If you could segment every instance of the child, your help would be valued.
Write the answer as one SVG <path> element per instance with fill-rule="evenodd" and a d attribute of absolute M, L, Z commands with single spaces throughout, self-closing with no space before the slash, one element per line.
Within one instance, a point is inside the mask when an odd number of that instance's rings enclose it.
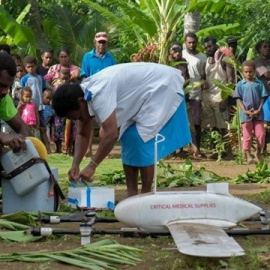
<path fill-rule="evenodd" d="M 44 77 L 47 74 L 52 62 L 53 58 L 54 51 L 51 49 L 45 49 L 41 51 L 41 54 L 42 64 L 37 66 L 37 74 L 38 74 Z"/>
<path fill-rule="evenodd" d="M 41 127 L 40 130 L 42 141 L 43 141 L 49 155 L 51 153 L 50 142 L 50 127 L 53 116 L 53 112 L 50 103 L 51 103 L 52 95 L 52 91 L 48 89 L 46 89 L 43 93 L 43 116 L 45 123 L 46 127 Z"/>
<path fill-rule="evenodd" d="M 53 137 L 56 145 L 57 153 L 62 152 L 62 142 L 65 141 L 66 151 L 70 154 L 68 155 L 73 155 L 74 146 L 75 138 L 75 122 L 70 120 L 66 120 L 66 119 L 67 118 L 63 117 L 54 116 L 54 135 Z M 70 82 L 71 77 L 69 69 L 64 69 L 62 68 L 59 73 L 59 84 L 57 84 L 57 88 L 59 86 L 65 84 L 69 84 Z"/>
<path fill-rule="evenodd" d="M 22 63 L 20 55 L 16 53 L 12 54 L 11 55 L 11 56 L 14 61 L 16 65 L 17 67 L 17 65 L 21 65 Z"/>
<path fill-rule="evenodd" d="M 16 67 L 17 70 L 16 75 L 14 82 L 12 86 L 12 97 L 15 107 L 17 107 L 20 99 L 20 91 L 22 88 L 20 82 L 21 78 L 26 74 L 24 67 L 23 68 L 22 64 L 18 64 Z"/>
<path fill-rule="evenodd" d="M 53 130 L 52 140 L 55 142 L 56 148 L 56 153 L 62 153 L 62 143 L 65 139 L 65 130 L 66 118 L 64 117 L 59 117 L 56 115 L 54 115 Z M 70 80 L 70 73 L 69 69 L 64 69 L 62 68 L 59 72 L 59 82 L 56 86 L 56 92 L 58 86 L 64 84 L 69 84 Z"/>
<path fill-rule="evenodd" d="M 243 143 L 243 149 L 245 153 L 248 164 L 256 163 L 261 160 L 261 153 L 265 143 L 265 139 L 264 120 L 262 107 L 267 94 L 263 84 L 260 80 L 254 78 L 255 72 L 255 66 L 254 61 L 248 60 L 250 61 L 245 61 L 242 65 L 242 69 L 244 77 L 237 85 L 234 92 L 234 98 L 236 98 L 239 105 L 241 109 L 240 112 L 240 120 L 242 125 Z M 254 160 L 251 155 L 252 135 L 253 131 L 257 141 L 257 148 Z"/>
<path fill-rule="evenodd" d="M 45 127 L 45 124 L 42 109 L 43 111 L 42 97 L 42 93 L 45 88 L 46 88 L 46 84 L 44 78 L 36 73 L 37 65 L 37 61 L 35 57 L 30 56 L 26 56 L 23 61 L 24 66 L 27 73 L 26 75 L 22 77 L 20 82 L 22 87 L 29 86 L 32 90 L 32 101 L 36 103 L 39 114 L 39 119 L 40 127 Z"/>
<path fill-rule="evenodd" d="M 25 87 L 21 89 L 21 94 L 20 92 L 21 98 L 17 108 L 19 113 L 20 113 L 22 120 L 29 126 L 32 133 L 36 138 L 40 139 L 39 126 L 39 117 L 37 108 L 36 104 L 32 101 L 32 91 L 30 87 Z"/>

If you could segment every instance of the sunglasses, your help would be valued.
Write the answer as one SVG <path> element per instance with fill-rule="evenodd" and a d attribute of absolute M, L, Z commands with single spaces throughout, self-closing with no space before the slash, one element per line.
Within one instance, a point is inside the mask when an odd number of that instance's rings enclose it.
<path fill-rule="evenodd" d="M 100 40 L 100 41 L 97 42 L 101 44 L 106 44 L 108 42 L 104 40 Z"/>
<path fill-rule="evenodd" d="M 181 52 L 182 50 L 182 48 L 180 47 L 174 47 L 170 49 L 176 52 Z"/>

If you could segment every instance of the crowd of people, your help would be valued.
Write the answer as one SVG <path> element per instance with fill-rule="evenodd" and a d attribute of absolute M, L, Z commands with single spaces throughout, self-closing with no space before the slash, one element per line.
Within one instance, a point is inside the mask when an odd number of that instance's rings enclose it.
<path fill-rule="evenodd" d="M 239 104 L 240 108 L 240 119 L 243 136 L 242 146 L 248 163 L 256 163 L 260 161 L 262 157 L 262 152 L 266 147 L 269 140 L 269 135 L 264 128 L 270 120 L 269 102 L 270 74 L 270 53 L 269 42 L 265 40 L 258 42 L 255 48 L 259 56 L 254 60 L 244 61 L 242 58 L 242 70 L 243 78 L 239 78 L 238 73 L 234 64 L 237 47 L 237 41 L 233 36 L 226 39 L 227 46 L 218 48 L 217 41 L 214 37 L 208 37 L 203 40 L 203 44 L 206 55 L 201 52 L 197 51 L 198 39 L 194 33 L 188 33 L 185 37 L 185 51 L 181 44 L 177 42 L 171 43 L 170 54 L 170 63 L 176 62 L 180 63 L 173 66 L 181 71 L 185 79 L 189 81 L 190 90 L 186 97 L 188 109 L 190 127 L 192 136 L 192 142 L 193 156 L 199 158 L 204 156 L 200 149 L 202 129 L 209 129 L 218 131 L 224 137 L 228 132 L 228 123 L 232 120 L 231 111 L 231 106 Z M 226 100 L 222 100 L 222 91 L 215 83 L 216 80 L 223 84 L 230 83 L 236 84 L 236 86 L 233 97 L 229 96 Z M 233 159 L 233 154 L 230 145 L 227 145 L 225 156 L 229 159 Z M 253 136 L 257 141 L 257 148 L 254 157 L 251 153 L 252 143 Z M 212 158 L 217 158 L 217 152 L 209 157 Z"/>
<path fill-rule="evenodd" d="M 48 153 L 52 153 L 50 141 L 55 142 L 55 153 L 62 153 L 62 146 L 65 141 L 66 152 L 73 156 L 76 131 L 75 122 L 63 117 L 59 117 L 53 113 L 51 106 L 51 99 L 53 94 L 61 84 L 79 83 L 86 78 L 108 66 L 116 64 L 116 61 L 111 53 L 107 51 L 108 35 L 104 32 L 100 32 L 95 35 L 94 42 L 94 49 L 84 55 L 82 63 L 82 69 L 79 67 L 70 63 L 70 51 L 66 48 L 60 48 L 57 53 L 58 63 L 53 65 L 54 51 L 50 49 L 41 50 L 41 64 L 38 66 L 38 59 L 32 56 L 26 56 L 22 59 L 18 54 L 11 54 L 12 58 L 15 62 L 17 71 L 14 82 L 10 90 L 10 94 L 17 109 L 22 119 L 29 127 L 33 135 L 43 141 L 47 149 Z M 10 49 L 8 45 L 2 43 L 0 50 L 3 53 L 10 54 Z M 88 151 L 85 156 L 92 156 L 92 136 L 89 140 Z"/>
<path fill-rule="evenodd" d="M 170 47 L 169 60 L 171 66 L 146 63 L 136 63 L 118 64 L 112 54 L 107 50 L 108 36 L 104 31 L 95 34 L 93 49 L 84 55 L 81 67 L 70 64 L 70 50 L 61 47 L 57 53 L 58 63 L 53 65 L 54 52 L 50 49 L 41 51 L 42 64 L 38 65 L 37 59 L 32 56 L 25 56 L 22 60 L 18 54 L 11 55 L 16 66 L 16 77 L 9 90 L 14 105 L 17 109 L 20 121 L 13 110 L 11 119 L 15 117 L 15 130 L 27 135 L 32 134 L 43 141 L 49 153 L 51 153 L 50 141 L 55 142 L 56 153 L 62 153 L 62 146 L 65 141 L 67 152 L 74 156 L 73 164 L 69 172 L 70 181 L 76 181 L 80 178 L 84 181 L 91 181 L 97 167 L 110 151 L 116 140 L 120 138 L 123 164 L 127 180 L 128 196 L 138 194 L 137 179 L 140 171 L 142 182 L 142 192 L 150 191 L 154 172 L 153 167 L 154 160 L 153 151 L 156 134 L 162 134 L 167 138 L 166 143 L 161 143 L 157 159 L 159 160 L 169 154 L 183 151 L 183 146 L 191 143 L 193 156 L 197 158 L 205 157 L 201 151 L 202 129 L 216 130 L 224 137 L 228 131 L 228 124 L 231 120 L 230 107 L 239 103 L 243 138 L 242 146 L 249 164 L 259 162 L 269 139 L 265 130 L 265 122 L 270 122 L 270 102 L 268 97 L 270 92 L 270 45 L 268 41 L 261 41 L 255 46 L 259 56 L 256 60 L 242 61 L 242 70 L 243 78 L 239 79 L 238 73 L 232 64 L 237 50 L 237 41 L 233 36 L 226 39 L 226 46 L 219 47 L 214 37 L 206 37 L 202 44 L 206 53 L 198 51 L 198 37 L 193 33 L 186 34 L 184 44 L 173 42 Z M 236 85 L 233 97 L 223 100 L 220 88 L 215 83 L 215 79 L 223 84 L 232 83 Z M 92 153 L 93 130 L 97 123 L 101 127 L 99 131 L 100 141 L 96 154 Z M 84 156 L 91 156 L 91 162 L 80 172 L 79 166 Z M 0 45 L 0 55 L 11 53 L 7 45 Z M 251 152 L 253 136 L 257 141 L 257 147 L 254 158 Z M 227 145 L 226 154 L 227 158 L 233 158 L 232 149 Z M 13 122 L 4 115 L 0 115 L 3 120 Z M 16 137 L 16 150 L 18 147 L 18 137 Z M 214 154 L 210 158 L 217 158 Z"/>

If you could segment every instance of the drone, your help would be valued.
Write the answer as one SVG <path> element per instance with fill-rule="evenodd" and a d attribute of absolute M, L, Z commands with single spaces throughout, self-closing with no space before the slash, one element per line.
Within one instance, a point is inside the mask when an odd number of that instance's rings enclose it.
<path fill-rule="evenodd" d="M 157 191 L 157 169 L 155 164 L 154 171 L 154 185 L 153 192 L 141 194 L 126 198 L 118 203 L 114 210 L 115 219 L 102 219 L 95 216 L 95 211 L 90 210 L 85 213 L 80 213 L 79 220 L 81 221 L 80 230 L 73 233 L 81 234 L 81 244 L 85 244 L 90 242 L 91 235 L 98 234 L 125 234 L 129 236 L 140 235 L 148 235 L 152 236 L 163 235 L 171 235 L 173 238 L 179 252 L 187 255 L 203 257 L 222 257 L 241 256 L 245 255 L 245 250 L 234 240 L 233 235 L 270 234 L 269 226 L 270 220 L 270 213 L 258 206 L 247 201 L 231 195 L 229 191 L 228 183 L 208 183 L 206 191 Z M 93 227 L 96 222 L 119 222 L 118 221 L 129 227 L 116 231 L 97 230 Z M 252 221 L 260 221 L 262 225 L 262 229 L 257 231 L 243 230 L 228 230 L 235 227 L 238 223 L 245 220 Z M 46 235 L 69 232 L 48 228 L 33 228 L 30 232 L 34 235 Z M 47 217 L 44 221 L 48 223 L 57 223 L 62 221 L 72 221 L 72 215 L 70 220 L 66 218 L 56 217 Z M 155 145 L 155 161 L 157 157 L 157 144 L 165 139 L 162 135 L 157 135 Z M 257 213 L 260 217 L 254 217 Z M 75 217 L 73 213 L 73 222 Z"/>

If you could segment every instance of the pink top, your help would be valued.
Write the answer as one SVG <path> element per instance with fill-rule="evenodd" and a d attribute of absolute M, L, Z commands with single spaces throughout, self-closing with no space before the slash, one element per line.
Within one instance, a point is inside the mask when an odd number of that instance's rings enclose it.
<path fill-rule="evenodd" d="M 61 67 L 61 65 L 60 64 L 56 64 L 50 67 L 48 72 L 44 77 L 45 80 L 52 80 L 52 85 L 55 86 L 59 85 L 60 81 L 59 80 L 59 74 Z M 71 77 L 74 73 L 74 71 L 79 69 L 80 71 L 80 67 L 70 64 L 69 67 Z"/>
<path fill-rule="evenodd" d="M 27 125 L 32 126 L 37 125 L 38 122 L 36 116 L 36 110 L 37 112 L 36 104 L 33 102 L 30 103 L 25 105 L 20 109 L 21 118 Z"/>

